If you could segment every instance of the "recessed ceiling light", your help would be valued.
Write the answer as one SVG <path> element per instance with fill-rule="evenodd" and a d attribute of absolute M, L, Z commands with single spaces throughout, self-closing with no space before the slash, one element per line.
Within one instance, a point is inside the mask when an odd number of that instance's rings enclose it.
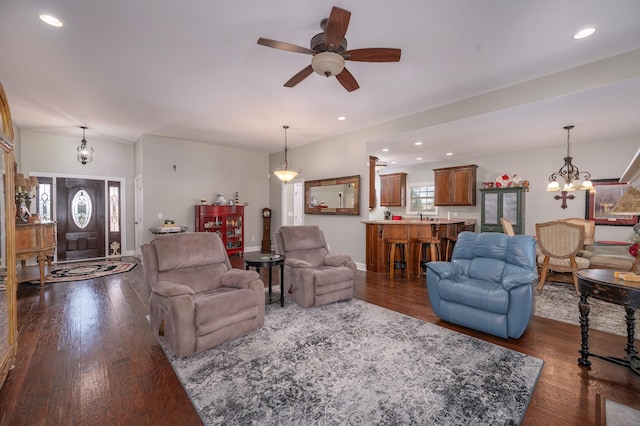
<path fill-rule="evenodd" d="M 346 120 L 346 116 L 339 116 L 336 118 L 340 121 L 342 121 Z"/>
<path fill-rule="evenodd" d="M 391 164 L 397 164 L 397 161 L 392 161 Z"/>
<path fill-rule="evenodd" d="M 418 146 L 423 144 L 422 143 L 421 141 L 417 141 L 413 143 L 415 144 L 414 145 Z"/>
<path fill-rule="evenodd" d="M 424 158 L 421 157 L 417 157 L 416 160 L 421 160 Z"/>
<path fill-rule="evenodd" d="M 452 156 L 454 154 L 451 152 L 449 152 L 444 155 L 448 156 Z"/>
<path fill-rule="evenodd" d="M 40 14 L 39 17 L 42 21 L 52 26 L 57 27 L 62 27 L 63 23 L 57 18 L 53 16 L 45 14 Z"/>
<path fill-rule="evenodd" d="M 576 40 L 585 38 L 593 34 L 596 30 L 596 29 L 592 27 L 588 27 L 581 30 L 574 34 L 573 37 Z"/>
<path fill-rule="evenodd" d="M 382 152 L 387 152 L 390 150 L 388 148 L 384 148 L 383 150 L 382 148 Z"/>

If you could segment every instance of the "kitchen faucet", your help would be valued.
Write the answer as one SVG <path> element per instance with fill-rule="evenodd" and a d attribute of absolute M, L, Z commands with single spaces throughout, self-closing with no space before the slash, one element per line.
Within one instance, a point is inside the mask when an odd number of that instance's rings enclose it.
<path fill-rule="evenodd" d="M 423 219 L 423 213 L 421 212 L 416 213 L 419 215 L 421 222 Z"/>

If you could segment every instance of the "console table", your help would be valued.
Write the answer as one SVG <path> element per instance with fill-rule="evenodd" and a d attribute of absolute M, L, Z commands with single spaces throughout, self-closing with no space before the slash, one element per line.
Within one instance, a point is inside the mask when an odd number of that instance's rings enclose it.
<path fill-rule="evenodd" d="M 577 273 L 579 289 L 581 295 L 579 305 L 582 340 L 580 352 L 581 356 L 577 362 L 582 366 L 588 367 L 592 364 L 588 357 L 596 357 L 631 369 L 640 376 L 640 361 L 635 344 L 634 330 L 635 324 L 635 310 L 640 308 L 640 282 L 626 281 L 614 277 L 614 270 L 598 269 L 581 270 Z M 595 354 L 589 351 L 588 340 L 590 306 L 588 302 L 589 297 L 623 306 L 626 312 L 627 335 L 626 358 L 620 358 Z"/>
<path fill-rule="evenodd" d="M 40 285 L 44 285 L 46 276 L 45 271 L 45 260 L 50 268 L 51 263 L 57 243 L 56 230 L 56 222 L 42 222 L 40 223 L 34 223 L 16 224 L 16 260 L 20 260 L 23 267 L 26 265 L 26 260 L 36 256 L 39 268 Z"/>

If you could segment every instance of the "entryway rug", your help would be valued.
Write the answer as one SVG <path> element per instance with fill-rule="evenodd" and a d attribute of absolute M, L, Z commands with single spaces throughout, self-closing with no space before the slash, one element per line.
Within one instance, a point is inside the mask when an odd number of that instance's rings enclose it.
<path fill-rule="evenodd" d="M 100 261 L 96 262 L 85 262 L 62 264 L 53 265 L 49 276 L 46 278 L 45 283 L 53 283 L 73 281 L 78 281 L 96 278 L 109 275 L 127 272 L 133 269 L 136 265 L 136 263 L 123 262 L 119 261 Z M 40 284 L 39 280 L 30 283 Z"/>
<path fill-rule="evenodd" d="M 534 306 L 534 315 L 580 326 L 580 314 L 578 305 L 580 297 L 576 294 L 574 284 L 547 282 L 541 291 L 536 291 Z M 627 335 L 626 331 L 625 310 L 623 306 L 605 302 L 589 297 L 590 310 L 589 317 L 589 328 L 625 336 Z"/>
<path fill-rule="evenodd" d="M 356 299 L 312 308 L 303 308 L 287 300 L 284 306 L 266 305 L 265 325 L 253 333 L 184 359 L 177 359 L 167 351 L 167 355 L 205 425 L 371 425 L 375 424 L 464 425 L 515 425 L 521 422 L 543 366 L 542 360 Z"/>

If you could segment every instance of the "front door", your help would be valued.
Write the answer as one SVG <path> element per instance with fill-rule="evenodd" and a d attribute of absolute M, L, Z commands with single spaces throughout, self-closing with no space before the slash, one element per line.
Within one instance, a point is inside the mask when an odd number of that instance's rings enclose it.
<path fill-rule="evenodd" d="M 58 236 L 57 257 L 58 261 L 105 257 L 105 185 L 104 181 L 98 180 L 71 178 L 57 178 L 57 187 L 56 192 L 57 204 L 56 208 L 58 227 Z"/>

